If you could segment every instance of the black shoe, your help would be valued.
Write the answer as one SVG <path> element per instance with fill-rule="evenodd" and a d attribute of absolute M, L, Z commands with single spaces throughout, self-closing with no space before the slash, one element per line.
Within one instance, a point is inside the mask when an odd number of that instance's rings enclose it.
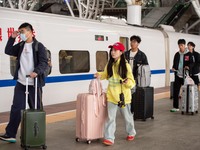
<path fill-rule="evenodd" d="M 9 137 L 7 134 L 3 134 L 5 135 L 0 135 L 0 139 L 7 142 L 12 143 L 16 143 L 16 138 Z"/>

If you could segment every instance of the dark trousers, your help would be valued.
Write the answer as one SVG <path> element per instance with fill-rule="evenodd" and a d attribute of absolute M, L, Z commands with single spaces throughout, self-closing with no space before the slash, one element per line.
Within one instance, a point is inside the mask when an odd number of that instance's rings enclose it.
<path fill-rule="evenodd" d="M 179 95 L 181 86 L 184 84 L 184 79 L 179 77 L 176 75 L 175 76 L 174 86 L 173 101 L 173 108 L 179 108 Z"/>
<path fill-rule="evenodd" d="M 199 80 L 198 76 L 191 76 L 191 77 L 194 81 L 197 86 L 199 84 Z"/>
<path fill-rule="evenodd" d="M 26 87 L 20 83 L 18 81 L 15 87 L 14 92 L 13 103 L 11 107 L 10 118 L 9 122 L 6 128 L 6 134 L 11 137 L 15 138 L 17 133 L 18 128 L 21 120 L 21 110 L 24 110 L 27 102 L 25 102 L 25 93 Z M 35 106 L 35 87 L 33 86 L 29 86 L 28 104 L 29 104 L 30 109 L 34 108 Z M 42 88 L 38 88 L 38 96 L 37 94 L 38 100 L 37 109 L 40 109 L 40 106 L 42 106 L 41 100 L 42 94 Z"/>

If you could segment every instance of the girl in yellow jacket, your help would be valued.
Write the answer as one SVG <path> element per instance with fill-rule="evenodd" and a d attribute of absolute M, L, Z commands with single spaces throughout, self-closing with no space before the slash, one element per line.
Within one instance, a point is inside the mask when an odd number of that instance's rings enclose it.
<path fill-rule="evenodd" d="M 126 140 L 130 141 L 134 140 L 136 133 L 134 126 L 133 115 L 130 110 L 131 96 L 131 90 L 135 85 L 135 81 L 133 77 L 131 68 L 127 61 L 125 59 L 124 52 L 125 48 L 123 44 L 119 42 L 118 42 L 114 44 L 109 46 L 110 50 L 110 57 L 109 61 L 104 70 L 104 72 L 99 72 L 95 74 L 95 77 L 102 79 L 100 80 L 106 79 L 109 81 L 108 88 L 107 87 L 108 115 L 108 119 L 105 126 L 105 131 L 104 138 L 105 138 L 103 142 L 105 145 L 112 145 L 114 144 L 116 125 L 116 114 L 119 107 L 120 111 L 124 118 L 126 126 L 126 130 L 127 134 Z"/>

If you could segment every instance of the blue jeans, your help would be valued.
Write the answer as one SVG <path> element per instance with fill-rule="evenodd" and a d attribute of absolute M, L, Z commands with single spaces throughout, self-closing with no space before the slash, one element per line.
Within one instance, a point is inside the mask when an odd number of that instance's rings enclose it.
<path fill-rule="evenodd" d="M 121 108 L 117 107 L 119 106 L 113 103 L 109 102 L 108 103 L 107 107 L 108 111 L 108 119 L 105 126 L 105 131 L 104 138 L 113 142 L 114 144 L 115 134 L 114 136 L 116 129 L 116 116 L 118 108 L 119 108 L 122 115 L 124 117 L 126 128 L 127 135 L 134 136 L 136 135 L 136 130 L 135 132 L 134 124 L 133 115 L 130 110 L 130 104 L 127 104 L 125 108 Z"/>

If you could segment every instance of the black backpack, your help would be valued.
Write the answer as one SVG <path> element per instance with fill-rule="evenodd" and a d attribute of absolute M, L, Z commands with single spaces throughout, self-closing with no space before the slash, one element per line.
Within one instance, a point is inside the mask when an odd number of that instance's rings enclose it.
<path fill-rule="evenodd" d="M 45 71 L 44 74 L 46 78 L 51 72 L 52 65 L 51 64 L 51 54 L 49 50 L 45 47 L 45 49 L 47 57 L 48 62 L 48 66 Z M 39 43 L 37 40 L 35 43 L 35 52 L 38 52 L 39 48 L 38 47 Z M 21 42 L 20 44 L 20 48 L 22 46 L 24 42 Z"/>

